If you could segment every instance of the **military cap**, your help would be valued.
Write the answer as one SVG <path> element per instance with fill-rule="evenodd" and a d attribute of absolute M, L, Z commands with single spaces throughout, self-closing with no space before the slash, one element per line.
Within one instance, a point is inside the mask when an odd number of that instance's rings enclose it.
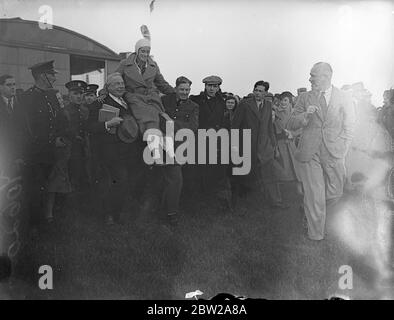
<path fill-rule="evenodd" d="M 176 81 L 176 87 L 183 83 L 188 83 L 190 86 L 192 83 L 193 82 L 184 76 L 181 76 L 177 78 Z"/>
<path fill-rule="evenodd" d="M 50 73 L 54 74 L 58 73 L 58 71 L 54 69 L 53 62 L 54 64 L 54 60 L 52 60 L 50 61 L 38 63 L 28 68 L 30 69 L 33 74 L 37 74 Z"/>
<path fill-rule="evenodd" d="M 221 85 L 222 83 L 222 79 L 220 77 L 212 75 L 213 76 L 209 76 L 203 79 L 202 82 L 206 84 L 216 84 Z"/>
<path fill-rule="evenodd" d="M 65 84 L 66 88 L 70 91 L 80 91 L 84 92 L 87 86 L 87 83 L 83 81 L 79 80 L 73 80 L 71 81 L 70 81 Z"/>
<path fill-rule="evenodd" d="M 97 90 L 98 90 L 99 86 L 95 84 L 89 84 L 86 86 L 85 93 L 92 93 L 96 94 Z"/>

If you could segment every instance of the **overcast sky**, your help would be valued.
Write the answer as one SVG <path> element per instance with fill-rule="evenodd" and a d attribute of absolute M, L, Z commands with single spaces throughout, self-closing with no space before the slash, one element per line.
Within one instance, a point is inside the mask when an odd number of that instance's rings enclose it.
<path fill-rule="evenodd" d="M 383 91 L 394 85 L 394 1 L 295 1 L 187 0 L 156 0 L 153 14 L 149 10 L 150 0 L 73 0 L 69 1 L 47 0 L 0 0 L 1 17 L 19 17 L 30 20 L 40 20 L 39 8 L 43 5 L 50 5 L 53 9 L 53 23 L 88 36 L 117 52 L 133 51 L 135 42 L 142 37 L 139 29 L 142 24 L 148 25 L 152 35 L 152 53 L 166 79 L 173 85 L 178 75 L 185 75 L 193 81 L 192 92 L 196 93 L 203 89 L 201 81 L 206 75 L 216 74 L 223 78 L 222 91 L 230 91 L 242 96 L 250 92 L 255 81 L 263 79 L 270 82 L 273 93 L 289 90 L 295 93 L 298 87 L 309 86 L 308 80 L 310 68 L 315 62 L 324 61 L 330 62 L 334 70 L 333 83 L 339 87 L 346 83 L 362 81 L 373 94 L 373 103 L 381 105 Z"/>

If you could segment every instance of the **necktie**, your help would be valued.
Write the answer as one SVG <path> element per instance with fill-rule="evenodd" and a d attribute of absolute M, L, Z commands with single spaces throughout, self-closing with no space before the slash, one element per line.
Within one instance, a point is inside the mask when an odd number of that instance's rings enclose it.
<path fill-rule="evenodd" d="M 119 99 L 121 103 L 121 105 L 127 109 L 127 104 L 123 98 L 121 96 Z"/>
<path fill-rule="evenodd" d="M 325 92 L 321 92 L 319 100 L 319 103 L 324 117 L 326 117 L 327 113 L 327 107 L 328 109 L 327 103 L 325 97 Z"/>
<path fill-rule="evenodd" d="M 13 110 L 12 106 L 13 108 L 12 103 L 12 98 L 9 98 L 8 101 L 7 109 L 10 114 L 11 114 Z"/>

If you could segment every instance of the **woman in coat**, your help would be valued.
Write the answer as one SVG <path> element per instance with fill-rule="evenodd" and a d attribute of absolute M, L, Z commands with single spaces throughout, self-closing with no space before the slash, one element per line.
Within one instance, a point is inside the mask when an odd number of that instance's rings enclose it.
<path fill-rule="evenodd" d="M 121 61 L 116 71 L 120 73 L 124 80 L 126 91 L 124 98 L 131 108 L 136 119 L 142 134 L 148 129 L 154 128 L 159 130 L 159 114 L 164 110 L 159 93 L 168 94 L 175 93 L 174 88 L 164 79 L 156 62 L 154 62 L 150 56 L 151 45 L 149 40 L 144 38 L 138 41 L 135 46 L 135 52 L 125 59 Z"/>

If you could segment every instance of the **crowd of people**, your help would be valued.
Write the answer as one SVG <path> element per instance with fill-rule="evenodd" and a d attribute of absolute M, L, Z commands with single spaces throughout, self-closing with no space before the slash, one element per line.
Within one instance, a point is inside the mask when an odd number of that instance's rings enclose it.
<path fill-rule="evenodd" d="M 150 56 L 151 42 L 144 38 L 136 43 L 134 52 L 121 62 L 116 72 L 108 76 L 104 88 L 97 94 L 99 86 L 76 80 L 65 83 L 68 93 L 66 100 L 52 87 L 57 78 L 54 61 L 41 62 L 30 68 L 35 86 L 16 95 L 17 84 L 13 75 L 0 75 L 0 125 L 1 169 L 9 176 L 22 175 L 24 188 L 23 205 L 31 225 L 52 225 L 57 221 L 54 208 L 58 194 L 67 194 L 81 212 L 94 209 L 107 225 L 121 223 L 123 205 L 131 196 L 140 201 L 140 207 L 134 210 L 152 210 L 152 192 L 160 199 L 156 208 L 169 227 L 176 227 L 182 192 L 191 192 L 194 200 L 201 196 L 211 197 L 213 207 L 222 212 L 230 212 L 253 190 L 259 190 L 265 198 L 266 206 L 276 210 L 288 208 L 282 198 L 280 184 L 293 182 L 298 193 L 304 197 L 302 208 L 305 214 L 309 239 L 322 240 L 325 235 L 326 208 L 336 203 L 342 196 L 344 190 L 360 176 L 360 171 L 352 170 L 353 176 L 346 173 L 346 157 L 350 151 L 363 149 L 352 145 L 361 118 L 368 114 L 392 139 L 394 132 L 394 89 L 385 91 L 383 107 L 375 108 L 371 102 L 371 95 L 360 82 L 338 89 L 330 83 L 333 71 L 329 63 L 319 62 L 312 66 L 309 80 L 313 89 L 299 88 L 295 97 L 289 90 L 275 95 L 269 92 L 270 84 L 266 81 L 257 81 L 251 88 L 253 92 L 242 98 L 235 94 L 221 91 L 222 79 L 218 76 L 208 76 L 202 80 L 206 89 L 198 95 L 190 95 L 192 81 L 183 76 L 178 76 L 174 88 L 165 80 L 157 64 Z M 199 129 L 240 129 L 240 135 L 248 128 L 251 133 L 251 170 L 247 175 L 233 176 L 230 171 L 232 164 L 174 164 L 149 165 L 144 162 L 142 154 L 151 148 L 143 138 L 145 132 L 150 129 L 164 130 L 162 124 L 172 120 L 176 131 L 186 128 L 195 132 Z M 165 138 L 163 142 L 167 157 L 180 142 Z M 206 159 L 212 151 L 208 148 L 195 153 L 205 153 Z M 389 158 L 393 155 L 389 149 L 385 156 Z M 220 146 L 215 152 L 220 156 Z"/>

